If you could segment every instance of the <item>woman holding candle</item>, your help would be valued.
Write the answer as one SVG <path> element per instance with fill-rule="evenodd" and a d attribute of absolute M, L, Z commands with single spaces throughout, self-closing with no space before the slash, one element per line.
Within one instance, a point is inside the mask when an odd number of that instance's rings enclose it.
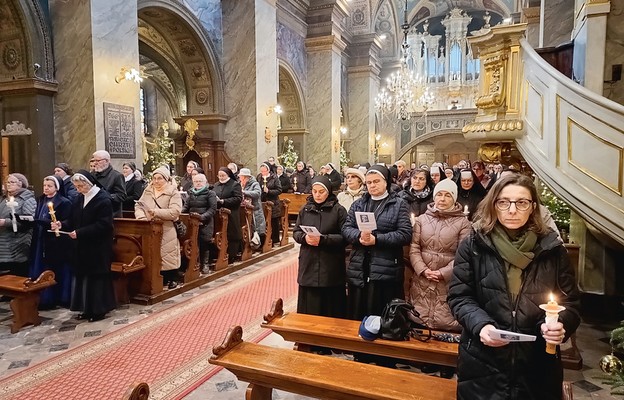
<path fill-rule="evenodd" d="M 134 212 L 135 208 L 135 204 L 139 199 L 143 193 L 144 189 L 143 182 L 135 176 L 135 172 L 137 169 L 135 162 L 125 162 L 122 166 L 122 173 L 124 177 L 125 183 L 126 197 L 122 204 L 122 210 Z"/>
<path fill-rule="evenodd" d="M 55 176 L 46 176 L 43 181 L 43 194 L 38 199 L 35 214 L 35 225 L 31 250 L 30 278 L 35 279 L 45 270 L 52 270 L 55 274 L 56 285 L 46 289 L 41 293 L 39 307 L 41 309 L 51 309 L 57 306 L 69 307 L 71 295 L 71 284 L 72 276 L 70 268 L 71 239 L 66 235 L 49 232 L 52 222 L 58 220 L 63 221 L 69 218 L 71 211 L 71 202 L 60 194 L 63 190 L 64 180 Z"/>
<path fill-rule="evenodd" d="M 79 312 L 78 319 L 86 319 L 90 322 L 98 321 L 104 319 L 106 314 L 116 307 L 111 271 L 113 236 L 113 206 L 110 196 L 100 185 L 92 174 L 84 170 L 80 170 L 72 176 L 71 180 L 79 193 L 72 203 L 70 214 L 66 219 L 51 223 L 51 229 L 69 232 L 68 237 L 72 239 L 71 265 L 73 273 L 70 310 Z"/>
<path fill-rule="evenodd" d="M 566 340 L 578 327 L 580 320 L 577 310 L 579 296 L 574 275 L 565 249 L 554 232 L 544 224 L 540 211 L 537 190 L 531 179 L 521 175 L 503 177 L 492 188 L 481 203 L 474 218 L 474 231 L 459 245 L 448 295 L 448 302 L 455 317 L 463 328 L 458 361 L 458 399 L 561 399 L 563 372 L 559 354 L 552 355 L 545 352 L 546 343 L 557 345 Z M 490 335 L 494 328 L 537 336 L 535 342 L 511 342 L 498 340 Z M 558 322 L 545 322 L 545 313 L 538 305 L 546 302 L 551 292 L 564 308 L 558 318 Z"/>
<path fill-rule="evenodd" d="M 225 208 L 230 210 L 231 212 L 228 216 L 227 236 L 228 240 L 228 248 L 227 248 L 229 263 L 233 263 L 239 256 L 242 250 L 242 230 L 240 220 L 240 206 L 243 199 L 242 188 L 236 177 L 232 171 L 225 167 L 221 167 L 217 173 L 218 182 L 214 184 L 214 191 L 217 197 L 217 208 Z"/>
<path fill-rule="evenodd" d="M 261 196 L 261 202 L 271 202 L 272 206 L 271 217 L 270 221 L 272 230 L 272 239 L 273 246 L 279 245 L 280 241 L 280 229 L 281 225 L 280 221 L 281 215 L 281 203 L 279 199 L 279 194 L 281 194 L 281 185 L 276 174 L 271 171 L 271 165 L 267 162 L 265 162 L 260 165 L 260 174 L 258 174 L 256 178 L 260 185 L 262 191 Z"/>
<path fill-rule="evenodd" d="M 458 190 L 458 196 L 457 200 L 462 206 L 469 220 L 473 219 L 474 212 L 476 211 L 479 204 L 486 194 L 487 193 L 483 186 L 479 184 L 474 184 L 479 182 L 478 178 L 474 171 L 468 168 L 467 168 L 460 171 L 459 180 L 460 186 Z"/>
<path fill-rule="evenodd" d="M 32 233 L 32 223 L 22 220 L 19 216 L 34 216 L 36 205 L 35 195 L 28 188 L 28 181 L 24 175 L 17 173 L 10 173 L 6 181 L 6 195 L 0 200 L 0 271 L 21 276 L 28 276 L 29 258 Z"/>

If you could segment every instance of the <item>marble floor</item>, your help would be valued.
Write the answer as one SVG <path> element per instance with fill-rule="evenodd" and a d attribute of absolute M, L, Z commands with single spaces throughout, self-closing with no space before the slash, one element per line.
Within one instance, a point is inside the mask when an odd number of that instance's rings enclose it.
<path fill-rule="evenodd" d="M 245 274 L 251 274 L 263 266 L 297 254 L 298 248 L 294 249 L 239 271 L 233 276 L 227 276 L 155 305 L 145 306 L 132 304 L 119 307 L 106 320 L 90 323 L 74 319 L 76 314 L 64 309 L 42 311 L 43 322 L 40 326 L 24 328 L 16 334 L 10 334 L 10 311 L 8 302 L 0 302 L 0 378 L 4 378 L 56 355 L 147 317 L 151 313 L 171 307 L 191 296 L 197 296 Z M 601 383 L 600 377 L 602 373 L 598 366 L 599 359 L 610 352 L 608 341 L 609 330 L 614 328 L 617 324 L 603 325 L 583 323 L 577 333 L 577 343 L 582 353 L 584 365 L 581 371 L 565 370 L 565 380 L 573 381 L 574 400 L 597 399 L 616 399 L 610 393 L 608 386 Z M 247 383 L 239 382 L 228 370 L 221 370 L 187 396 L 186 399 L 197 400 L 220 400 L 243 399 Z M 280 336 L 272 333 L 260 343 L 272 346 L 290 348 L 293 344 L 283 341 Z M 283 400 L 307 399 L 305 397 L 279 391 L 275 391 L 273 398 Z M 400 368 L 420 373 L 419 369 L 399 364 Z M 335 357 L 351 357 L 342 354 Z"/>

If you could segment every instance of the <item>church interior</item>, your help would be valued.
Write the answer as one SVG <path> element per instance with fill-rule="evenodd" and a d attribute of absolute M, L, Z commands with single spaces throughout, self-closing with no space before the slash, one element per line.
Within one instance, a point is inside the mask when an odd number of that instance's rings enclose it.
<path fill-rule="evenodd" d="M 16 172 L 26 176 L 35 195 L 42 195 L 40 184 L 60 162 L 77 169 L 87 169 L 95 151 L 106 150 L 116 171 L 130 161 L 147 176 L 165 160 L 175 176 L 182 177 L 190 161 L 202 168 L 209 183 L 217 182 L 219 169 L 232 163 L 257 175 L 261 164 L 272 157 L 285 164 L 290 153 L 316 170 L 329 163 L 343 168 L 403 161 L 410 167 L 440 162 L 452 167 L 465 160 L 501 165 L 534 175 L 547 196 L 566 212 L 560 225 L 581 296 L 582 323 L 574 338 L 560 347 L 568 359 L 564 376 L 575 399 L 616 399 L 600 375 L 607 373 L 604 356 L 624 355 L 610 343 L 611 332 L 624 318 L 624 84 L 621 76 L 624 59 L 624 0 L 270 0 L 239 1 L 199 0 L 5 0 L 0 3 L 0 174 L 4 193 L 6 177 Z M 166 290 L 157 269 L 150 270 L 147 252 L 156 243 L 148 225 L 140 227 L 125 218 L 115 221 L 116 245 L 141 249 L 121 251 L 118 306 L 106 319 L 91 323 L 80 321 L 66 307 L 40 311 L 37 326 L 12 327 L 13 305 L 0 301 L 0 398 L 65 399 L 71 398 L 232 399 L 244 397 L 248 381 L 208 362 L 230 326 L 241 325 L 244 340 L 292 350 L 293 343 L 261 326 L 275 298 L 283 298 L 285 312 L 296 310 L 298 245 L 292 239 L 292 224 L 301 204 L 291 200 L 280 219 L 282 239 L 257 251 L 245 246 L 241 259 L 231 264 L 223 248 L 212 276 L 188 267 L 180 287 Z M 182 254 L 190 266 L 200 260 L 197 245 L 181 240 Z M 149 397 L 123 397 L 138 381 L 149 384 Z M 272 398 L 292 400 L 315 397 L 277 389 Z M 198 237 L 199 221 L 186 214 L 189 237 Z M 398 368 L 421 373 L 412 363 L 398 364 Z M 134 264 L 142 250 L 148 269 Z M 351 360 L 347 351 L 333 356 Z"/>

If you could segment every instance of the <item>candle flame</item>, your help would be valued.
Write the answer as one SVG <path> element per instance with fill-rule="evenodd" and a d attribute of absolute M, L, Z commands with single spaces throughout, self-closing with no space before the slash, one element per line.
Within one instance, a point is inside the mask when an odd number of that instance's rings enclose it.
<path fill-rule="evenodd" d="M 552 302 L 556 301 L 554 299 L 554 297 L 552 293 L 551 292 L 549 296 L 549 301 Z"/>

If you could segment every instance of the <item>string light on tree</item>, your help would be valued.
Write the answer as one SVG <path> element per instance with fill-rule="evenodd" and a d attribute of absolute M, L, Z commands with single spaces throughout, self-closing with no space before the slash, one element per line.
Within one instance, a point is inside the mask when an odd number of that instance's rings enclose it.
<path fill-rule="evenodd" d="M 283 152 L 277 157 L 283 167 L 287 168 L 291 168 L 295 169 L 297 162 L 299 158 L 298 153 L 294 150 L 293 140 L 285 136 L 283 140 L 284 142 L 282 148 Z"/>

